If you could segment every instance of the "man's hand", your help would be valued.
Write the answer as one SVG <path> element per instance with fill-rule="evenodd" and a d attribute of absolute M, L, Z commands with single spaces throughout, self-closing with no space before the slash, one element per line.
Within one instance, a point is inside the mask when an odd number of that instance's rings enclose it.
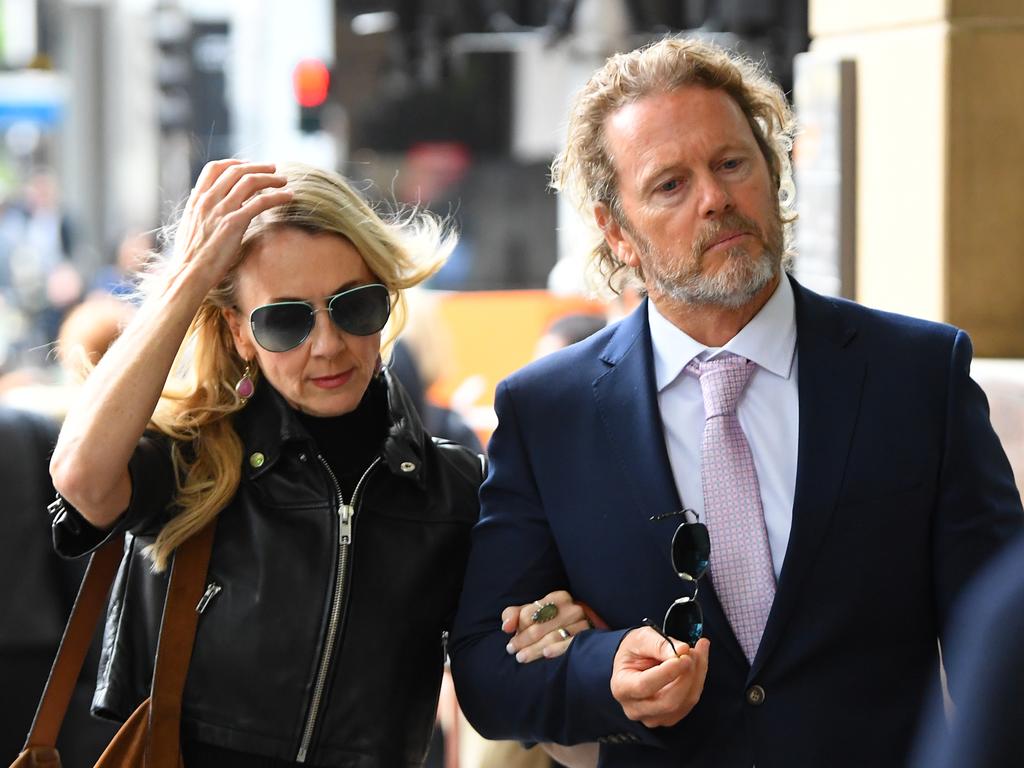
<path fill-rule="evenodd" d="M 692 650 L 686 643 L 674 640 L 675 648 L 653 628 L 643 627 L 631 631 L 624 637 L 614 658 L 610 683 L 612 695 L 622 706 L 627 717 L 648 727 L 671 726 L 683 719 L 697 703 L 702 692 L 708 666 L 709 641 L 703 637 Z"/>

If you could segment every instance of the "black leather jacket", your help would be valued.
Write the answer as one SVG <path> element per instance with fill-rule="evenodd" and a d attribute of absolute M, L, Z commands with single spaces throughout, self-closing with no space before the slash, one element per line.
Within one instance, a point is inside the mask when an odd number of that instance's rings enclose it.
<path fill-rule="evenodd" d="M 397 381 L 385 369 L 391 425 L 378 457 L 368 466 L 352 498 L 343 498 L 330 469 L 287 404 L 265 383 L 234 422 L 244 446 L 242 479 L 235 499 L 221 511 L 185 694 L 182 721 L 183 737 L 231 749 L 320 766 L 405 766 L 422 764 L 432 729 L 450 624 L 461 587 L 471 528 L 478 516 L 477 490 L 482 478 L 482 457 L 455 444 L 429 438 Z M 120 526 L 138 534 L 127 537 L 126 554 L 112 592 L 93 712 L 123 720 L 147 696 L 167 577 L 153 575 L 140 550 L 153 540 L 141 532 L 158 530 L 174 488 L 167 443 L 145 436 L 130 463 L 134 498 Z M 55 544 L 63 554 L 76 555 L 95 547 L 103 536 L 69 508 L 54 519 Z"/>

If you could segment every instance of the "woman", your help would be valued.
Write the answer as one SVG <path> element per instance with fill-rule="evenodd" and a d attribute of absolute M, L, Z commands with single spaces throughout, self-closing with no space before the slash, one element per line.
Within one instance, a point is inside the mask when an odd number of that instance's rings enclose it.
<path fill-rule="evenodd" d="M 182 741 L 186 766 L 416 765 L 422 762 L 433 723 L 449 623 L 459 593 L 482 470 L 480 457 L 456 444 L 431 441 L 397 381 L 381 365 L 382 331 L 391 316 L 383 353 L 402 326 L 403 291 L 438 270 L 452 244 L 431 218 L 386 225 L 339 177 L 313 169 L 225 160 L 206 165 L 186 205 L 169 262 L 151 279 L 145 304 L 87 381 L 65 422 L 50 465 L 54 483 L 67 505 L 54 519 L 56 545 L 65 555 L 83 554 L 120 529 L 134 533 L 111 601 L 94 711 L 123 720 L 148 693 L 162 594 L 156 587 L 176 546 L 215 518 L 216 537 L 183 704 Z M 570 606 L 543 627 L 532 627 L 530 656 L 560 652 L 558 628 L 573 634 L 587 627 L 578 606 Z"/>

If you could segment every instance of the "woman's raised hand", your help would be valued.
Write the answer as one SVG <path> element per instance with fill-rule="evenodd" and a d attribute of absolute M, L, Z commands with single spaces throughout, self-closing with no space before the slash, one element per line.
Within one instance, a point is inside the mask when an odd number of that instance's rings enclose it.
<path fill-rule="evenodd" d="M 202 301 L 234 265 L 243 236 L 252 219 L 261 212 L 293 199 L 284 176 L 276 174 L 276 166 L 230 159 L 207 163 L 188 199 L 177 233 L 171 273 L 162 291 L 151 296 L 85 382 L 64 422 L 50 465 L 55 488 L 95 526 L 108 528 L 129 505 L 133 489 L 128 464 L 153 414 L 178 350 Z"/>
<path fill-rule="evenodd" d="M 286 177 L 277 173 L 274 163 L 253 163 L 235 159 L 224 159 L 207 163 L 187 201 L 174 246 L 176 259 L 183 267 L 207 272 L 211 286 L 219 283 L 236 262 L 237 254 L 243 235 L 253 218 L 272 207 L 289 202 L 293 196 L 291 190 L 285 188 Z"/>

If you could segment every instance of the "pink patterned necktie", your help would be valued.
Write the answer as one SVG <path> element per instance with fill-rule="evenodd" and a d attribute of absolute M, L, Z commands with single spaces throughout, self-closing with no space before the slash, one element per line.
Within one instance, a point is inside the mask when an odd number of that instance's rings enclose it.
<path fill-rule="evenodd" d="M 701 474 L 704 499 L 705 520 L 711 539 L 710 574 L 723 609 L 748 660 L 753 662 L 775 594 L 775 578 L 765 524 L 758 480 L 750 448 L 736 415 L 737 402 L 756 366 L 746 358 L 728 354 L 703 362 L 692 360 L 685 369 L 700 379 L 706 418 L 702 442 Z"/>

